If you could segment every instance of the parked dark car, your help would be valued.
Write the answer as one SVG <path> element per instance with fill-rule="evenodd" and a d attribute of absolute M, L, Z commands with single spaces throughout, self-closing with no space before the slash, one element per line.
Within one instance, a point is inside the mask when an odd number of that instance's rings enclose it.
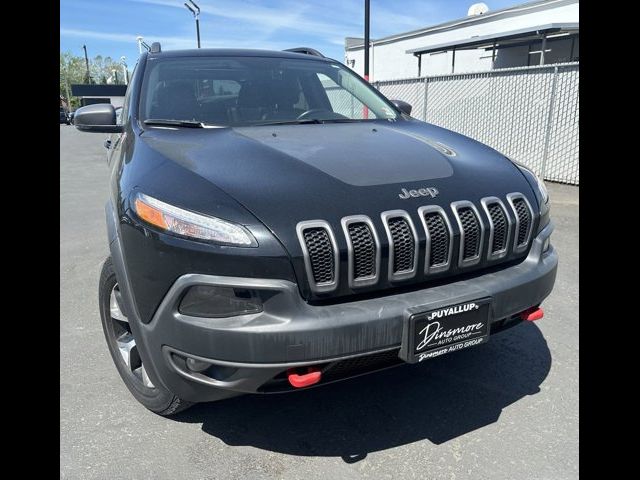
<path fill-rule="evenodd" d="M 66 110 L 62 107 L 60 107 L 60 124 L 65 124 L 69 125 L 70 123 L 69 117 Z"/>
<path fill-rule="evenodd" d="M 106 340 L 117 369 L 134 397 L 154 412 L 168 416 L 196 402 L 213 401 L 245 393 L 287 392 L 321 385 L 408 362 L 419 362 L 487 342 L 495 333 L 543 316 L 540 304 L 550 294 L 556 277 L 557 255 L 549 240 L 553 229 L 545 185 L 531 171 L 485 145 L 451 131 L 411 118 L 409 104 L 389 100 L 344 65 L 308 49 L 302 51 L 198 50 L 161 52 L 156 44 L 140 58 L 125 96 L 121 124 L 112 105 L 98 104 L 77 109 L 74 122 L 79 130 L 115 134 L 110 147 L 110 197 L 105 206 L 110 256 L 104 263 L 99 284 L 99 305 Z"/>

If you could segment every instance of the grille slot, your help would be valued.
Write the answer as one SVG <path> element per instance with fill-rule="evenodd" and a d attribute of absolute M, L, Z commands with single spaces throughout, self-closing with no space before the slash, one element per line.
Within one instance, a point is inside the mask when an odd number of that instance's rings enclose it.
<path fill-rule="evenodd" d="M 469 201 L 458 201 L 451 204 L 453 210 L 457 220 L 460 233 L 460 240 L 458 258 L 458 266 L 464 267 L 476 264 L 480 262 L 483 243 L 484 225 L 474 204 Z"/>
<path fill-rule="evenodd" d="M 518 198 L 513 200 L 513 204 L 518 220 L 517 242 L 515 246 L 520 247 L 526 246 L 528 239 L 531 226 L 531 215 L 524 199 Z"/>
<path fill-rule="evenodd" d="M 486 197 L 481 200 L 482 206 L 489 220 L 489 227 L 487 260 L 495 260 L 503 258 L 508 254 L 512 233 L 512 218 L 509 214 L 502 200 L 496 197 Z"/>
<path fill-rule="evenodd" d="M 393 247 L 392 270 L 393 273 L 402 273 L 412 270 L 415 262 L 415 241 L 410 227 L 406 219 L 401 217 L 390 218 L 388 223 L 394 248 Z"/>
<path fill-rule="evenodd" d="M 443 209 L 438 206 L 433 205 L 421 207 L 418 210 L 426 235 L 425 263 L 424 274 L 436 273 L 447 270 L 450 265 L 453 235 L 449 221 Z"/>
<path fill-rule="evenodd" d="M 326 283 L 334 281 L 335 261 L 331 241 L 326 229 L 319 227 L 306 229 L 303 233 L 310 259 L 313 277 L 316 283 Z"/>
<path fill-rule="evenodd" d="M 355 280 L 372 277 L 376 276 L 376 254 L 377 250 L 376 243 L 369 225 L 363 222 L 353 222 L 348 227 L 348 232 L 351 242 L 353 250 L 353 277 Z"/>
<path fill-rule="evenodd" d="M 434 267 L 441 266 L 448 263 L 450 235 L 444 219 L 440 213 L 434 212 L 425 214 L 425 220 L 431 243 L 430 247 L 429 266 Z"/>
<path fill-rule="evenodd" d="M 331 227 L 326 221 L 320 220 L 299 222 L 296 228 L 299 240 L 303 251 L 305 267 L 310 288 L 316 292 L 326 292 L 334 290 L 337 286 L 338 272 L 339 270 L 337 245 Z"/>
<path fill-rule="evenodd" d="M 488 206 L 488 210 L 492 223 L 493 236 L 491 248 L 491 254 L 496 254 L 505 251 L 507 246 L 508 226 L 506 215 L 499 203 L 493 203 Z"/>
<path fill-rule="evenodd" d="M 408 213 L 402 210 L 384 211 L 381 216 L 387 234 L 389 245 L 388 274 L 389 280 L 394 281 L 406 279 L 414 277 L 416 273 L 418 247 L 417 234 L 412 220 Z"/>
<path fill-rule="evenodd" d="M 463 207 L 459 209 L 459 215 L 464 235 L 462 260 L 468 260 L 478 256 L 480 244 L 480 229 L 476 215 L 470 207 Z"/>

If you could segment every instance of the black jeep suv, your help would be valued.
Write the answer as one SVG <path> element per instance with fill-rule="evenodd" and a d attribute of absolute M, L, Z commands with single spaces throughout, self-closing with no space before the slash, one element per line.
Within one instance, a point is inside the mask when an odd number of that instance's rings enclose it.
<path fill-rule="evenodd" d="M 312 51 L 196 50 L 163 52 L 155 45 L 140 57 L 125 97 L 120 124 L 111 105 L 99 104 L 77 109 L 74 120 L 78 130 L 115 133 L 110 149 L 111 182 L 106 214 L 111 255 L 104 264 L 99 287 L 100 311 L 107 343 L 120 375 L 134 396 L 152 411 L 169 416 L 194 402 L 212 401 L 244 393 L 285 392 L 336 381 L 408 362 L 417 362 L 486 342 L 494 332 L 542 317 L 541 302 L 552 291 L 558 258 L 549 240 L 552 230 L 545 186 L 533 173 L 490 148 L 464 136 L 409 117 L 410 105 L 388 99 L 342 64 Z"/>

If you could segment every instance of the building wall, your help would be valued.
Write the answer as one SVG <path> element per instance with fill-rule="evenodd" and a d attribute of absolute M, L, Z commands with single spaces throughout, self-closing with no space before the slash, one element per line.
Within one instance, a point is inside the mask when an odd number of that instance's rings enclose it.
<path fill-rule="evenodd" d="M 479 23 L 447 31 L 430 33 L 419 37 L 408 38 L 374 46 L 370 51 L 370 77 L 374 80 L 383 80 L 407 77 L 414 77 L 418 75 L 418 59 L 405 51 L 410 49 L 427 47 L 453 41 L 464 40 L 472 37 L 516 30 L 530 26 L 564 22 L 579 22 L 579 2 L 571 4 L 548 8 L 544 10 L 526 12 L 521 15 Z M 491 58 L 480 58 L 491 54 L 478 49 L 456 52 L 456 63 L 455 72 L 465 72 L 479 70 L 491 69 Z M 451 73 L 451 51 L 439 54 L 422 56 L 422 75 L 434 75 Z M 363 48 L 358 49 L 345 51 L 345 62 L 350 66 L 349 60 L 355 60 L 354 70 L 362 76 L 364 55 Z M 503 62 L 518 53 L 514 51 L 505 53 Z"/>

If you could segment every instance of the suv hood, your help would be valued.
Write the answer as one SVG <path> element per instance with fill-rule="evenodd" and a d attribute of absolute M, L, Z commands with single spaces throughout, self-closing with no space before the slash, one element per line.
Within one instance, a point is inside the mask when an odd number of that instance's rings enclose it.
<path fill-rule="evenodd" d="M 378 121 L 355 123 L 292 125 L 210 129 L 179 129 L 151 128 L 141 134 L 147 145 L 165 157 L 215 184 L 250 211 L 275 234 L 294 257 L 301 253 L 295 233 L 295 226 L 299 221 L 321 219 L 329 221 L 336 232 L 340 227 L 340 219 L 346 215 L 364 214 L 376 221 L 382 211 L 400 209 L 412 212 L 422 205 L 437 204 L 446 207 L 455 200 L 470 200 L 476 203 L 484 196 L 503 196 L 517 190 L 528 197 L 532 205 L 537 204 L 531 188 L 515 165 L 491 148 L 459 134 L 415 120 L 402 120 L 396 122 Z M 439 192 L 437 197 L 400 198 L 403 190 L 435 187 Z"/>

